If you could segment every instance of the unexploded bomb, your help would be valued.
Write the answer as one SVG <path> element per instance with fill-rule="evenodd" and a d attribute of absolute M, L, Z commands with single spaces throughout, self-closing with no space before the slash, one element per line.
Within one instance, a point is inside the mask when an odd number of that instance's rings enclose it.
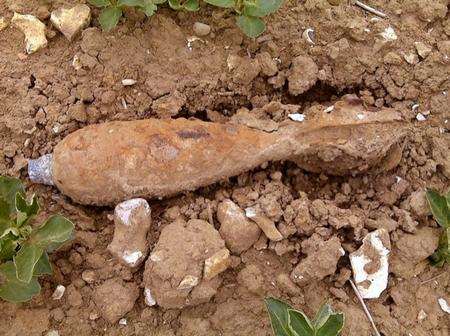
<path fill-rule="evenodd" d="M 371 168 L 388 169 L 396 166 L 401 157 L 402 141 L 406 131 L 405 122 L 400 113 L 393 109 L 366 110 L 356 96 L 346 96 L 342 101 L 336 102 L 331 113 L 323 113 L 323 106 L 310 108 L 303 122 L 287 120 L 281 123 L 276 131 L 270 132 L 230 123 L 223 124 L 187 119 L 119 121 L 88 126 L 69 135 L 56 146 L 53 154 L 29 162 L 29 176 L 35 182 L 53 184 L 62 192 L 77 202 L 84 204 L 106 205 L 137 197 L 149 198 L 164 197 L 205 186 L 252 169 L 268 161 L 291 160 L 300 167 L 313 172 L 322 172 L 338 175 L 363 172 Z"/>

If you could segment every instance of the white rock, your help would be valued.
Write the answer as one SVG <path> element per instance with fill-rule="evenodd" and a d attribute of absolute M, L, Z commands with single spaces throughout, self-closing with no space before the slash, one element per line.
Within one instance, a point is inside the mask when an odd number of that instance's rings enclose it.
<path fill-rule="evenodd" d="M 388 258 L 390 246 L 389 235 L 385 229 L 379 229 L 368 234 L 363 240 L 363 245 L 356 251 L 350 254 L 350 260 L 353 272 L 353 277 L 362 297 L 367 299 L 378 298 L 380 294 L 387 288 L 389 269 Z M 378 266 L 377 270 L 370 270 L 371 274 L 367 272 L 366 268 L 370 263 Z M 374 261 L 373 257 L 377 258 Z"/>
<path fill-rule="evenodd" d="M 45 335 L 48 336 L 60 336 L 59 332 L 56 330 L 51 330 Z"/>
<path fill-rule="evenodd" d="M 424 320 L 427 316 L 426 312 L 422 309 L 421 309 L 418 314 L 418 320 L 419 322 Z"/>
<path fill-rule="evenodd" d="M 65 286 L 62 285 L 58 285 L 55 290 L 53 294 L 52 295 L 52 299 L 55 300 L 60 300 L 64 294 L 66 289 Z"/>
<path fill-rule="evenodd" d="M 137 82 L 136 80 L 132 79 L 123 79 L 122 81 L 122 85 L 125 86 L 131 86 L 136 84 Z"/>
<path fill-rule="evenodd" d="M 431 47 L 422 42 L 416 42 L 414 43 L 418 54 L 420 57 L 425 58 L 431 53 L 432 49 Z"/>
<path fill-rule="evenodd" d="M 307 41 L 309 43 L 313 45 L 315 44 L 314 40 L 314 33 L 315 33 L 314 29 L 310 28 L 306 28 L 302 34 L 303 39 Z"/>
<path fill-rule="evenodd" d="M 139 259 L 143 257 L 143 253 L 140 251 L 131 251 L 125 250 L 122 255 L 122 259 L 128 264 L 132 267 L 136 266 L 137 262 L 138 264 Z"/>
<path fill-rule="evenodd" d="M 11 21 L 12 25 L 13 25 L 23 32 L 25 36 L 26 48 L 26 52 L 29 54 L 33 53 L 47 46 L 47 41 L 45 33 L 46 25 L 34 16 L 30 15 L 22 15 L 15 12 Z"/>
<path fill-rule="evenodd" d="M 198 36 L 205 36 L 209 34 L 211 30 L 211 28 L 209 25 L 199 22 L 195 22 L 193 26 L 194 33 Z"/>
<path fill-rule="evenodd" d="M 146 305 L 151 306 L 152 306 L 156 305 L 156 301 L 152 295 L 150 290 L 149 288 L 145 288 L 144 290 L 144 294 L 145 300 Z"/>
<path fill-rule="evenodd" d="M 73 7 L 69 9 L 61 8 L 54 10 L 51 14 L 50 20 L 55 27 L 70 41 L 84 28 L 88 26 L 91 20 L 91 16 L 90 7 L 84 4 L 80 4 Z"/>
<path fill-rule="evenodd" d="M 126 326 L 127 324 L 127 319 L 125 318 L 121 318 L 118 323 L 120 324 L 118 325 L 121 325 Z"/>
<path fill-rule="evenodd" d="M 442 310 L 447 313 L 450 314 L 450 307 L 446 300 L 444 298 L 440 298 L 439 297 L 438 302 Z"/>
<path fill-rule="evenodd" d="M 418 121 L 425 121 L 426 119 L 426 118 L 423 114 L 419 112 L 418 114 L 417 112 L 416 119 Z"/>
<path fill-rule="evenodd" d="M 414 53 L 407 53 L 409 54 L 404 54 L 403 56 L 407 63 L 414 65 L 418 63 L 419 61 L 419 60 L 418 56 Z"/>
<path fill-rule="evenodd" d="M 397 36 L 394 30 L 391 26 L 389 26 L 382 32 L 380 34 L 383 39 L 388 42 L 397 40 L 398 37 Z"/>
<path fill-rule="evenodd" d="M 299 122 L 303 122 L 305 118 L 305 115 L 303 114 L 297 113 L 293 113 L 295 114 L 289 114 L 288 116 L 291 120 Z"/>

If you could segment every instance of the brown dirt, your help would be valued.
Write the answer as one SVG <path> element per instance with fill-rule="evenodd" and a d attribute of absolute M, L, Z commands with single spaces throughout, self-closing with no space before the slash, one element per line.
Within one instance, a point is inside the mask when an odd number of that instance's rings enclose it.
<path fill-rule="evenodd" d="M 226 12 L 205 7 L 195 14 L 177 13 L 164 8 L 149 20 L 132 11 L 127 11 L 125 20 L 113 33 L 105 34 L 98 29 L 96 21 L 71 43 L 51 28 L 47 14 L 55 8 L 84 1 L 7 0 L 0 2 L 0 15 L 9 20 L 15 11 L 39 16 L 49 26 L 49 45 L 36 54 L 25 56 L 23 36 L 17 29 L 9 27 L 0 32 L 0 158 L 0 173 L 21 177 L 27 182 L 26 160 L 51 152 L 54 146 L 69 133 L 86 125 L 113 120 L 131 120 L 148 118 L 191 117 L 218 122 L 228 121 L 240 108 L 253 109 L 280 102 L 301 113 L 318 104 L 329 106 L 345 93 L 354 93 L 360 96 L 368 107 L 395 107 L 410 117 L 412 131 L 407 137 L 400 165 L 387 173 L 339 177 L 308 173 L 287 162 L 265 164 L 259 168 L 223 182 L 170 199 L 152 201 L 152 227 L 148 237 L 153 250 L 162 230 L 178 220 L 202 219 L 219 229 L 218 204 L 229 198 L 242 209 L 258 205 L 275 224 L 285 239 L 278 242 L 269 241 L 262 235 L 247 251 L 248 242 L 240 244 L 229 268 L 221 274 L 214 297 L 205 303 L 180 309 L 166 309 L 146 306 L 144 302 L 143 266 L 133 271 L 112 258 L 107 249 L 113 235 L 112 208 L 78 206 L 52 188 L 29 184 L 29 191 L 39 193 L 44 214 L 62 212 L 77 224 L 76 240 L 52 256 L 54 276 L 41 279 L 42 293 L 29 303 L 18 305 L 0 302 L 1 335 L 44 335 L 51 329 L 64 336 L 105 335 L 149 335 L 170 336 L 205 335 L 270 335 L 270 325 L 261 299 L 269 295 L 279 297 L 312 315 L 324 300 L 329 299 L 334 307 L 346 313 L 345 336 L 370 336 L 372 331 L 347 281 L 350 275 L 348 257 L 337 258 L 335 245 L 341 245 L 347 254 L 357 250 L 367 232 L 383 227 L 389 232 L 392 245 L 390 283 L 380 298 L 367 302 L 382 335 L 417 335 L 448 336 L 450 331 L 448 316 L 438 307 L 437 298 L 444 297 L 450 303 L 450 274 L 448 265 L 442 269 L 431 268 L 425 259 L 435 248 L 438 231 L 423 202 L 423 189 L 428 186 L 443 191 L 450 188 L 449 118 L 450 114 L 450 20 L 447 0 L 366 1 L 389 14 L 389 19 L 378 20 L 345 0 L 338 6 L 331 6 L 327 0 L 286 1 L 281 10 L 267 19 L 268 31 L 255 41 L 244 37 Z M 187 45 L 195 20 L 212 26 L 212 34 Z M 267 108 L 258 110 L 266 120 L 280 121 L 286 118 L 286 111 Z M 308 283 L 295 283 L 291 272 L 299 265 L 307 265 Z M 120 316 L 123 305 L 116 308 L 114 298 L 133 308 L 126 315 L 127 325 L 110 324 Z M 382 43 L 379 34 L 389 26 L 395 29 L 397 41 Z M 433 49 L 426 58 L 417 57 L 414 42 L 423 42 Z M 61 301 L 52 300 L 51 296 L 58 283 L 68 287 Z M 308 26 L 314 28 L 314 45 L 310 45 L 301 35 Z M 137 85 L 123 88 L 120 81 L 125 78 L 137 79 Z M 327 263 L 314 270 L 312 256 Z M 296 76 L 306 65 L 309 71 L 303 81 Z M 77 71 L 72 64 L 74 56 L 82 66 Z M 415 119 L 418 111 L 428 119 L 421 122 Z M 108 305 L 109 313 L 101 312 Z"/>

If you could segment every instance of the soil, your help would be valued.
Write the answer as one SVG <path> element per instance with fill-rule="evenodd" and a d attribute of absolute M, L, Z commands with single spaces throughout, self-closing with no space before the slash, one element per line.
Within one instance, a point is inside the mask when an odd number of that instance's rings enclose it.
<path fill-rule="evenodd" d="M 312 316 L 325 299 L 347 315 L 343 336 L 372 336 L 372 329 L 347 280 L 351 277 L 348 255 L 359 248 L 366 233 L 382 227 L 389 231 L 391 245 L 389 285 L 379 298 L 366 301 L 382 336 L 422 335 L 447 336 L 450 332 L 449 315 L 440 308 L 438 298 L 450 299 L 450 267 L 432 268 L 426 258 L 435 250 L 440 229 L 428 212 L 423 190 L 428 186 L 443 192 L 450 188 L 450 57 L 450 19 L 447 0 L 372 0 L 366 2 L 388 14 L 388 19 L 379 19 L 347 1 L 310 0 L 285 2 L 280 10 L 266 19 L 268 30 L 255 41 L 242 36 L 228 12 L 204 6 L 196 13 L 175 12 L 163 7 L 151 19 L 127 9 L 123 22 L 110 33 L 102 33 L 96 20 L 71 42 L 52 28 L 48 15 L 54 9 L 85 1 L 7 0 L 0 2 L 0 14 L 8 23 L 15 11 L 38 16 L 48 26 L 48 46 L 34 54 L 25 55 L 23 33 L 10 26 L 0 31 L 0 173 L 23 178 L 30 193 L 38 193 L 45 216 L 59 211 L 76 223 L 76 239 L 51 256 L 55 275 L 41 278 L 42 292 L 30 302 L 16 305 L 0 301 L 0 335 L 55 335 L 54 330 L 62 336 L 107 335 L 210 336 L 271 335 L 270 324 L 262 301 L 265 296 L 279 297 Z M 30 183 L 26 171 L 27 159 L 50 153 L 56 144 L 68 134 L 87 125 L 114 120 L 192 117 L 207 121 L 226 122 L 242 108 L 252 110 L 279 103 L 288 104 L 294 113 L 308 113 L 310 107 L 331 104 L 348 92 L 360 96 L 367 107 L 394 107 L 409 117 L 411 130 L 406 138 L 400 165 L 387 172 L 338 177 L 309 173 L 290 162 L 266 163 L 259 168 L 199 190 L 168 199 L 150 200 L 152 223 L 148 236 L 151 250 L 164 250 L 179 282 L 191 266 L 199 277 L 201 255 L 194 249 L 211 247 L 210 255 L 226 245 L 233 251 L 228 269 L 182 298 L 169 296 L 175 280 L 166 280 L 168 269 L 148 269 L 144 278 L 144 264 L 132 270 L 115 259 L 107 249 L 114 235 L 113 208 L 77 205 L 53 188 Z M 240 208 L 259 207 L 283 235 L 281 242 L 270 241 L 250 222 L 246 224 L 243 240 L 239 241 L 234 222 L 223 225 L 223 202 L 231 200 Z M 147 306 L 143 290 L 148 282 L 161 284 L 161 295 L 169 307 Z M 194 40 L 193 24 L 198 21 L 210 25 L 211 34 Z M 266 107 L 262 118 L 279 122 L 287 115 Z M 387 42 L 379 35 L 391 26 L 398 38 Z M 415 42 L 421 42 L 432 49 L 427 55 L 418 56 Z M 57 285 L 64 285 L 67 289 L 61 300 L 51 299 Z M 183 234 L 197 242 L 190 247 L 187 242 L 177 246 L 177 237 Z M 306 28 L 313 28 L 312 45 L 303 34 Z M 122 79 L 136 79 L 136 85 L 122 86 Z M 235 216 L 243 215 L 233 205 Z M 185 269 L 180 271 L 177 256 Z M 161 232 L 166 240 L 158 242 Z"/>

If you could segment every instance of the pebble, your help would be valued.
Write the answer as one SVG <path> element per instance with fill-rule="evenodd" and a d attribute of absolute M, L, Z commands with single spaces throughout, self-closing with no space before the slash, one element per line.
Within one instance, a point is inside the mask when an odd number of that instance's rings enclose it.
<path fill-rule="evenodd" d="M 414 42 L 418 55 L 424 59 L 425 58 L 431 53 L 432 49 L 431 47 L 422 42 Z"/>
<path fill-rule="evenodd" d="M 64 294 L 66 289 L 65 286 L 62 285 L 58 285 L 55 290 L 53 294 L 52 295 L 52 299 L 55 300 L 60 300 Z"/>
<path fill-rule="evenodd" d="M 418 114 L 417 112 L 416 119 L 418 121 L 425 121 L 426 119 L 426 118 L 423 114 L 419 112 Z"/>
<path fill-rule="evenodd" d="M 90 7 L 84 4 L 80 4 L 73 7 L 69 9 L 61 8 L 54 10 L 51 14 L 50 20 L 55 27 L 71 42 L 75 36 L 80 33 L 81 30 L 88 26 L 91 20 L 91 16 Z"/>
<path fill-rule="evenodd" d="M 125 318 L 121 318 L 118 323 L 120 324 L 118 325 L 121 325 L 126 326 L 127 324 L 127 319 Z"/>
<path fill-rule="evenodd" d="M 136 84 L 137 82 L 136 80 L 132 79 L 123 79 L 122 81 L 122 85 L 125 86 L 131 86 Z"/>
<path fill-rule="evenodd" d="M 438 302 L 442 310 L 448 314 L 450 314 L 450 307 L 446 300 L 444 298 L 440 298 L 439 297 Z"/>
<path fill-rule="evenodd" d="M 296 113 L 294 114 L 289 114 L 288 116 L 291 120 L 299 122 L 303 122 L 305 118 L 305 115 L 304 114 Z"/>
<path fill-rule="evenodd" d="M 198 36 L 206 36 L 211 32 L 211 28 L 209 25 L 199 22 L 195 22 L 193 26 L 194 33 Z"/>
<path fill-rule="evenodd" d="M 145 288 L 144 291 L 144 296 L 146 305 L 151 306 L 152 306 L 156 305 L 156 301 L 153 296 L 152 297 L 151 290 L 149 288 Z"/>
<path fill-rule="evenodd" d="M 256 223 L 268 238 L 273 241 L 279 241 L 283 239 L 283 237 L 276 227 L 274 222 L 267 217 L 260 213 L 261 212 L 254 208 L 246 208 L 245 211 L 247 217 Z"/>
<path fill-rule="evenodd" d="M 23 32 L 25 36 L 26 48 L 26 52 L 29 54 L 33 53 L 47 46 L 47 41 L 45 32 L 46 28 L 44 23 L 43 23 L 38 19 L 34 16 L 30 15 L 22 15 L 15 12 L 11 21 L 12 25 L 13 25 Z"/>
<path fill-rule="evenodd" d="M 226 270 L 230 265 L 231 260 L 230 259 L 230 253 L 228 249 L 224 248 L 205 260 L 204 271 L 204 280 L 210 280 L 216 276 L 220 273 Z"/>
<path fill-rule="evenodd" d="M 309 43 L 313 45 L 315 44 L 314 39 L 315 33 L 314 29 L 310 28 L 306 28 L 302 34 L 303 39 L 307 41 Z"/>
<path fill-rule="evenodd" d="M 398 37 L 397 36 L 394 30 L 391 26 L 389 26 L 382 32 L 380 34 L 383 39 L 388 42 L 397 40 Z"/>
<path fill-rule="evenodd" d="M 387 287 L 389 270 L 388 256 L 390 252 L 390 242 L 388 232 L 384 229 L 378 229 L 368 234 L 363 240 L 362 246 L 356 251 L 350 254 L 350 260 L 353 272 L 353 276 L 357 287 L 363 298 L 368 299 L 378 298 Z M 368 265 L 376 265 L 377 269 L 366 270 Z"/>
<path fill-rule="evenodd" d="M 50 330 L 46 335 L 47 336 L 58 336 L 60 335 L 58 331 L 54 330 Z"/>
<path fill-rule="evenodd" d="M 0 17 L 0 31 L 1 31 L 7 27 L 8 25 L 8 24 L 5 18 L 4 17 Z"/>

